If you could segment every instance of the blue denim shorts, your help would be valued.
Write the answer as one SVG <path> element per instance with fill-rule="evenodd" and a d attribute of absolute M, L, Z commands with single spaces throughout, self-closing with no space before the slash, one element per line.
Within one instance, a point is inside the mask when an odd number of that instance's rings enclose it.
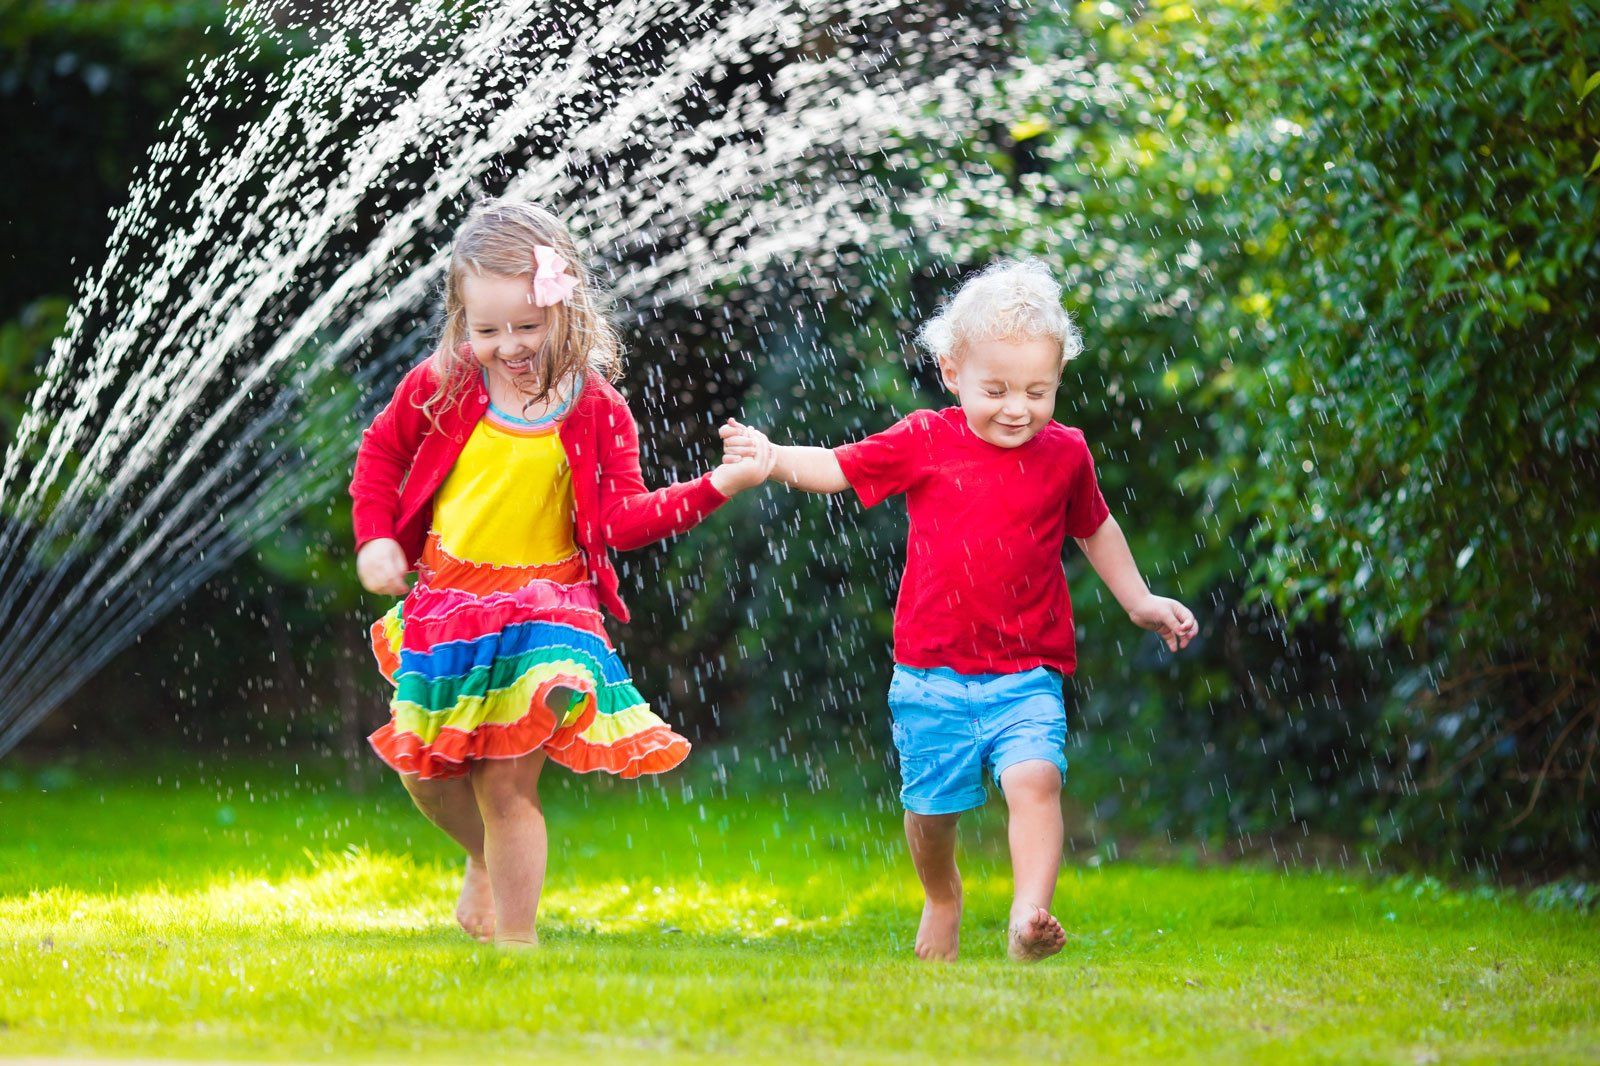
<path fill-rule="evenodd" d="M 948 668 L 921 669 L 895 665 L 888 698 L 893 721 L 892 731 L 902 776 L 901 802 L 909 812 L 928 815 L 951 814 L 982 806 L 988 797 L 982 782 L 985 767 L 999 785 L 1001 774 L 1012 765 L 1032 760 L 1049 762 L 1065 775 L 1066 720 L 1062 674 L 1045 667 L 1009 674 L 962 674 Z"/>

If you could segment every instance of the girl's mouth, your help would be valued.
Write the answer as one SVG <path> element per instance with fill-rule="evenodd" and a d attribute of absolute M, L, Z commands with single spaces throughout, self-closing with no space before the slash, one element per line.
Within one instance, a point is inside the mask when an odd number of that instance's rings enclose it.
<path fill-rule="evenodd" d="M 502 360 L 502 365 L 510 372 L 515 375 L 520 375 L 527 372 L 531 369 L 531 358 L 524 358 L 519 360 Z"/>

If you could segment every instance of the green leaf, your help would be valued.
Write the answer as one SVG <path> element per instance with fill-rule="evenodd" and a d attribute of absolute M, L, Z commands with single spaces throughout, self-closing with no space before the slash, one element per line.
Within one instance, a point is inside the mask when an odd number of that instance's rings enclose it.
<path fill-rule="evenodd" d="M 1579 103 L 1597 87 L 1600 87 L 1600 70 L 1589 76 L 1578 95 Z"/>
<path fill-rule="evenodd" d="M 1597 168 L 1600 168 L 1600 150 L 1597 150 L 1596 154 L 1585 172 L 1585 178 L 1595 172 Z"/>

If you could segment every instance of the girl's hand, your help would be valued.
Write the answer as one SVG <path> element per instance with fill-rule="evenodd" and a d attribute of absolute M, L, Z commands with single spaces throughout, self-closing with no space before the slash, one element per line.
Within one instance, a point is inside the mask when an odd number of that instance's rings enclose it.
<path fill-rule="evenodd" d="M 765 434 L 730 419 L 718 430 L 724 445 L 724 455 L 722 465 L 712 472 L 712 484 L 726 496 L 732 496 L 746 489 L 756 487 L 768 479 L 776 462 L 777 451 Z"/>
<path fill-rule="evenodd" d="M 1198 631 L 1198 624 L 1189 609 L 1176 600 L 1151 594 L 1147 596 L 1129 611 L 1130 618 L 1137 626 L 1159 633 L 1170 651 L 1175 652 L 1187 646 Z"/>
<path fill-rule="evenodd" d="M 404 552 L 397 540 L 380 538 L 368 542 L 360 549 L 357 559 L 358 576 L 361 583 L 368 591 L 378 595 L 406 596 L 410 590 L 406 578 L 408 567 Z"/>

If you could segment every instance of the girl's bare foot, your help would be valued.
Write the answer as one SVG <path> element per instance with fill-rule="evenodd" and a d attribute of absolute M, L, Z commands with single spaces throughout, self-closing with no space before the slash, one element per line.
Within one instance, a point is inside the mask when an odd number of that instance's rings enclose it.
<path fill-rule="evenodd" d="M 960 900 L 946 903 L 936 903 L 930 900 L 925 903 L 916 939 L 914 950 L 917 957 L 925 961 L 953 962 L 957 959 L 961 910 Z"/>
<path fill-rule="evenodd" d="M 1038 961 L 1062 951 L 1065 940 L 1065 933 L 1058 921 L 1043 907 L 1035 907 L 1013 914 L 1009 929 L 1009 953 L 1012 959 L 1025 962 Z"/>
<path fill-rule="evenodd" d="M 495 929 L 494 906 L 491 886 L 486 865 L 482 860 L 469 857 L 456 910 L 456 917 L 460 925 L 469 935 L 482 942 L 493 940 Z"/>
<path fill-rule="evenodd" d="M 494 945 L 498 948 L 509 950 L 527 950 L 536 949 L 539 945 L 536 933 L 529 933 L 500 936 L 496 935 L 494 939 Z"/>

